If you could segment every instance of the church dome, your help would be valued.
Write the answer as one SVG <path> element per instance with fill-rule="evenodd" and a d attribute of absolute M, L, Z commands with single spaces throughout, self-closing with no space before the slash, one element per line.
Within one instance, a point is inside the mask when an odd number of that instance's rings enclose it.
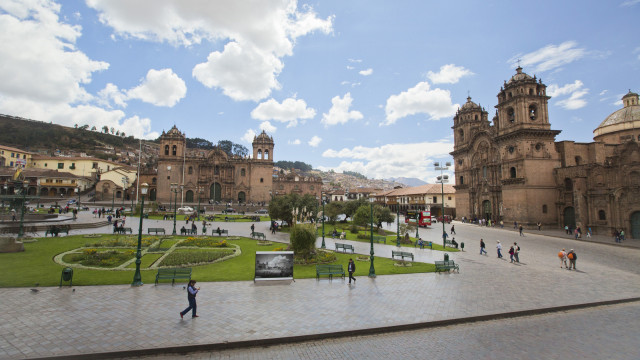
<path fill-rule="evenodd" d="M 262 133 L 261 133 L 255 137 L 254 138 L 253 143 L 273 143 L 273 138 L 267 135 L 265 131 L 263 129 Z"/>
<path fill-rule="evenodd" d="M 518 68 L 516 70 L 517 73 L 511 77 L 511 78 L 508 82 L 508 84 L 511 84 L 518 81 L 533 79 L 531 76 L 523 72 L 522 73 L 522 69 L 519 65 Z"/>
<path fill-rule="evenodd" d="M 597 141 L 605 140 L 602 136 L 613 133 L 621 134 L 621 139 L 628 131 L 631 136 L 640 129 L 640 105 L 638 101 L 639 94 L 629 91 L 622 99 L 624 107 L 612 113 L 594 130 L 595 137 L 593 138 Z M 610 140 L 607 136 L 606 140 Z"/>
<path fill-rule="evenodd" d="M 481 107 L 477 104 L 472 101 L 471 102 L 471 97 L 467 97 L 467 102 L 461 106 L 460 110 L 462 111 L 469 110 L 481 110 Z"/>

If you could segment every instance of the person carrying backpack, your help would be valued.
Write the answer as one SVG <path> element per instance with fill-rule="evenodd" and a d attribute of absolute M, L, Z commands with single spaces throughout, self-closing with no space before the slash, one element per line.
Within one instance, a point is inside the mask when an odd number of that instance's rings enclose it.
<path fill-rule="evenodd" d="M 520 248 L 517 244 L 517 242 L 514 242 L 514 247 L 513 245 L 514 250 L 514 254 L 513 254 L 515 261 L 519 263 L 519 254 Z"/>
<path fill-rule="evenodd" d="M 567 255 L 567 256 L 569 260 L 569 271 L 573 267 L 574 270 L 576 270 L 576 265 L 577 255 L 574 250 L 575 249 L 571 249 Z"/>
<path fill-rule="evenodd" d="M 561 269 L 564 265 L 565 268 L 568 268 L 567 263 L 567 254 L 564 248 L 558 253 L 558 254 L 561 264 Z"/>

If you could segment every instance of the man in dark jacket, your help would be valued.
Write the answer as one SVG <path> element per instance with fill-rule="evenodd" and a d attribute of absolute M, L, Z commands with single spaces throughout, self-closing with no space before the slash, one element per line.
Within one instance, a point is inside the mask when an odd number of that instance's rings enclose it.
<path fill-rule="evenodd" d="M 567 255 L 567 257 L 569 260 L 569 270 L 573 267 L 574 270 L 576 270 L 576 265 L 577 255 L 573 249 L 571 249 Z"/>
<path fill-rule="evenodd" d="M 349 276 L 349 284 L 351 284 L 351 280 L 353 279 L 355 285 L 356 280 L 353 274 L 355 272 L 356 268 L 355 269 L 355 264 L 351 258 L 350 257 L 349 262 L 347 268 Z"/>

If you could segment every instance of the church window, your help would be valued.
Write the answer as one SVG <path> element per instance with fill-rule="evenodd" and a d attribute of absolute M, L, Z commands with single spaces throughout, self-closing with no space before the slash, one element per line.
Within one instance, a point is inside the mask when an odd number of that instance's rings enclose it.
<path fill-rule="evenodd" d="M 172 155 L 175 156 L 177 155 L 177 147 L 178 146 L 174 145 L 172 147 Z"/>
<path fill-rule="evenodd" d="M 571 179 L 569 178 L 565 178 L 564 182 L 564 186 L 566 191 L 572 191 L 573 189 L 573 183 Z"/>
<path fill-rule="evenodd" d="M 575 161 L 576 165 L 581 165 L 582 161 L 582 158 L 579 156 L 575 156 Z"/>
<path fill-rule="evenodd" d="M 263 183 L 264 181 L 264 179 L 262 178 L 260 178 L 260 183 Z"/>
<path fill-rule="evenodd" d="M 257 154 L 257 158 L 260 159 L 262 159 L 262 150 L 258 150 Z"/>
<path fill-rule="evenodd" d="M 153 177 L 155 178 L 152 178 L 152 183 L 154 186 L 157 182 L 157 178 Z"/>
<path fill-rule="evenodd" d="M 214 175 L 219 175 L 220 173 L 220 169 L 218 165 L 216 165 L 214 169 Z"/>
<path fill-rule="evenodd" d="M 599 220 L 606 220 L 606 214 L 604 210 L 599 210 L 598 215 Z"/>
<path fill-rule="evenodd" d="M 515 114 L 514 109 L 510 107 L 510 108 L 507 109 L 508 121 L 513 123 L 515 120 Z"/>
<path fill-rule="evenodd" d="M 515 177 L 516 179 L 516 169 L 515 167 L 511 167 L 510 170 L 510 178 L 514 179 Z"/>
<path fill-rule="evenodd" d="M 508 94 L 508 98 L 511 99 L 512 98 L 512 94 L 510 91 Z"/>
<path fill-rule="evenodd" d="M 433 203 L 437 203 L 438 198 L 436 197 L 438 196 L 434 196 L 433 199 Z"/>
<path fill-rule="evenodd" d="M 534 104 L 533 104 L 529 106 L 529 116 L 532 121 L 537 119 L 537 106 Z"/>
<path fill-rule="evenodd" d="M 460 185 L 464 185 L 464 176 L 460 176 Z"/>
<path fill-rule="evenodd" d="M 188 173 L 189 175 L 193 174 L 193 168 L 194 167 L 190 166 L 188 168 Z"/>
<path fill-rule="evenodd" d="M 477 113 L 474 117 L 474 118 L 477 122 L 478 119 L 478 117 Z"/>
<path fill-rule="evenodd" d="M 538 151 L 540 151 L 542 147 L 543 146 L 539 143 L 538 142 L 535 146 L 535 149 Z"/>
<path fill-rule="evenodd" d="M 165 145 L 165 155 L 169 155 L 169 145 Z"/>
<path fill-rule="evenodd" d="M 243 167 L 243 169 L 241 169 L 241 176 L 244 176 L 242 177 L 246 176 L 246 171 Z"/>
<path fill-rule="evenodd" d="M 510 154 L 511 152 L 511 155 L 514 151 L 515 150 L 514 146 L 509 146 L 508 150 Z"/>
<path fill-rule="evenodd" d="M 264 159 L 269 159 L 269 150 L 265 150 L 264 155 Z"/>
<path fill-rule="evenodd" d="M 547 205 L 545 203 L 542 207 L 542 213 L 546 214 L 548 211 Z"/>
<path fill-rule="evenodd" d="M 484 180 L 485 179 L 487 178 L 487 167 L 485 166 L 483 166 L 482 171 Z"/>
<path fill-rule="evenodd" d="M 459 137 L 460 139 L 458 140 L 463 141 L 464 139 L 464 132 L 461 128 L 458 132 L 459 133 Z"/>

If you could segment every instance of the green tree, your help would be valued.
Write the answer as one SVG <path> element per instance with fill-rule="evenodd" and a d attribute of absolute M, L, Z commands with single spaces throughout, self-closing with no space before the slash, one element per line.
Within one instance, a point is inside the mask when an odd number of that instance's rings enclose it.
<path fill-rule="evenodd" d="M 365 233 L 370 228 L 371 216 L 371 210 L 370 205 L 363 205 L 358 208 L 355 213 L 353 217 L 353 222 L 357 225 L 365 227 Z M 374 211 L 373 218 L 373 222 L 378 224 L 378 220 L 376 216 Z"/>
<path fill-rule="evenodd" d="M 381 222 L 392 223 L 395 221 L 395 214 L 392 214 L 389 208 L 376 204 L 375 206 L 374 204 L 374 215 L 378 220 L 377 225 L 379 229 L 383 223 Z"/>
<path fill-rule="evenodd" d="M 247 156 L 249 153 L 248 149 L 244 146 L 240 144 L 233 143 L 232 148 L 232 153 L 235 155 L 243 157 Z"/>
<path fill-rule="evenodd" d="M 345 202 L 344 208 L 343 209 L 344 213 L 347 218 L 353 218 L 354 215 L 359 207 L 363 206 L 368 204 L 368 203 L 365 199 L 361 198 L 361 199 L 350 201 Z"/>
<path fill-rule="evenodd" d="M 317 199 L 312 195 L 308 194 L 301 196 L 297 194 L 289 194 L 285 196 L 277 196 L 269 203 L 269 214 L 271 218 L 285 221 L 290 224 L 294 224 L 294 220 L 297 222 L 305 222 L 317 218 Z"/>
<path fill-rule="evenodd" d="M 343 213 L 343 203 L 339 202 L 331 202 L 325 205 L 325 215 L 328 219 L 328 222 L 335 227 L 336 221 L 338 216 Z"/>
<path fill-rule="evenodd" d="M 291 242 L 291 246 L 294 252 L 295 253 L 307 259 L 311 256 L 315 249 L 316 233 L 314 225 L 308 224 L 299 224 L 291 229 L 290 238 Z"/>

